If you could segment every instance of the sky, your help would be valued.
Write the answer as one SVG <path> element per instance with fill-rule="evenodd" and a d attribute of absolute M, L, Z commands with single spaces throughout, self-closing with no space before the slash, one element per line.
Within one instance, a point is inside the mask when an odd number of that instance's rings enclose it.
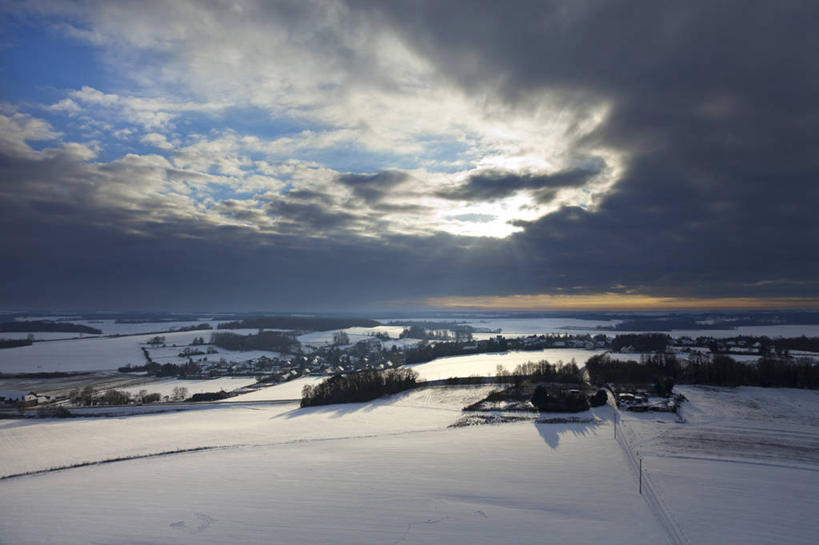
<path fill-rule="evenodd" d="M 656 1 L 328 1 L 0 2 L 0 308 L 14 309 L 355 311 L 373 309 L 505 309 L 816 308 L 819 304 L 819 62 L 818 4 L 810 2 Z"/>

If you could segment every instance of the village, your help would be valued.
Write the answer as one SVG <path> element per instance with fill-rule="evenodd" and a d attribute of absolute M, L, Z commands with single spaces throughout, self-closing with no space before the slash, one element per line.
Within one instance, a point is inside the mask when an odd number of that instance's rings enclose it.
<path fill-rule="evenodd" d="M 549 349 L 590 350 L 590 355 L 603 353 L 624 354 L 634 360 L 643 360 L 658 355 L 696 362 L 705 361 L 718 354 L 748 359 L 768 355 L 805 357 L 811 340 L 740 336 L 720 339 L 708 336 L 675 338 L 663 333 L 644 333 L 608 335 L 603 333 L 555 333 L 507 338 L 496 332 L 483 339 L 473 339 L 473 329 L 452 326 L 448 329 L 430 329 L 428 324 L 410 324 L 395 338 L 382 331 L 372 331 L 353 339 L 344 329 L 333 332 L 329 340 L 309 344 L 298 342 L 299 331 L 272 332 L 259 330 L 256 334 L 214 333 L 208 341 L 202 336 L 194 337 L 186 346 L 167 342 L 165 335 L 155 335 L 139 346 L 146 363 L 131 364 L 118 368 L 119 382 L 106 375 L 103 379 L 92 375 L 83 379 L 81 372 L 74 383 L 60 389 L 33 381 L 31 389 L 0 389 L 0 405 L 10 408 L 45 408 L 87 406 L 133 405 L 190 401 L 212 401 L 230 396 L 230 390 L 202 393 L 189 396 L 185 387 L 161 393 L 152 391 L 152 384 L 159 379 L 180 379 L 202 381 L 232 377 L 246 377 L 255 388 L 283 383 L 303 377 L 327 377 L 367 371 L 378 371 L 427 362 L 440 358 L 492 353 L 531 352 L 533 359 L 549 359 Z M 258 350 L 226 350 L 224 346 L 259 344 L 260 340 L 270 341 L 272 334 L 275 347 L 283 347 L 288 351 Z M 143 384 L 137 391 L 125 392 L 121 385 Z"/>

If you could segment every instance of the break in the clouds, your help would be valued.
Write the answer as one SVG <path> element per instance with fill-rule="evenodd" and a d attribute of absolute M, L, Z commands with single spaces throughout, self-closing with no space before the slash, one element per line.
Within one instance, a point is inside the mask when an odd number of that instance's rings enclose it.
<path fill-rule="evenodd" d="M 160 3 L 34 2 L 2 4 L 0 59 L 0 243 L 4 256 L 0 293 L 4 306 L 155 308 L 370 308 L 433 301 L 541 300 L 602 294 L 658 298 L 807 298 L 819 296 L 819 262 L 813 249 L 819 237 L 817 163 L 819 69 L 811 57 L 818 45 L 811 24 L 819 10 L 808 4 L 669 2 L 351 2 L 176 2 Z"/>

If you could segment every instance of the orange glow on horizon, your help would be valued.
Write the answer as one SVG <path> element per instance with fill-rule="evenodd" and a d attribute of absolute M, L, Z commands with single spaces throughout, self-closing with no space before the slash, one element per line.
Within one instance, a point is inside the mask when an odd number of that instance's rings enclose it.
<path fill-rule="evenodd" d="M 526 310 L 537 311 L 560 310 L 607 310 L 611 311 L 626 310 L 694 310 L 723 309 L 750 310 L 819 308 L 819 297 L 736 297 L 700 298 L 662 297 L 634 294 L 603 293 L 578 295 L 554 294 L 514 295 L 506 296 L 454 296 L 425 298 L 426 306 L 451 309 L 476 310 Z"/>

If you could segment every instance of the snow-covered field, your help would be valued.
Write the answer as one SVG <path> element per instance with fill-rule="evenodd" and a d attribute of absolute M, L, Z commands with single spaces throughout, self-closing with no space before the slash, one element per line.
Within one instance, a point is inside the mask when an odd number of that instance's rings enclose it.
<path fill-rule="evenodd" d="M 64 339 L 85 338 L 99 336 L 82 333 L 60 332 L 0 332 L 0 339 L 27 339 L 30 334 L 35 341 Z"/>
<path fill-rule="evenodd" d="M 787 337 L 798 337 L 804 335 L 810 337 L 819 336 L 819 325 L 767 325 L 763 326 L 739 326 L 733 329 L 673 329 L 669 331 L 662 331 L 674 337 L 685 337 L 695 338 L 703 336 L 718 338 L 725 338 L 745 335 L 750 336 Z M 619 334 L 634 334 L 647 333 L 643 331 L 603 331 L 592 329 L 580 329 L 563 333 L 590 334 L 598 334 L 603 333 L 611 336 Z"/>
<path fill-rule="evenodd" d="M 450 429 L 462 406 L 486 394 L 486 387 L 420 390 L 365 404 L 299 409 L 294 405 L 225 408 L 115 419 L 88 419 L 23 423 L 0 422 L 0 454 L 11 463 L 4 474 L 79 462 L 205 446 L 219 446 L 209 450 L 157 456 L 0 480 L 0 542 L 17 544 L 274 543 L 302 544 L 435 543 L 459 544 L 536 543 L 584 544 L 603 541 L 617 545 L 666 543 L 663 531 L 636 490 L 633 478 L 624 470 L 625 456 L 612 440 L 609 420 L 580 424 L 537 424 L 529 422 Z"/>
<path fill-rule="evenodd" d="M 186 389 L 189 396 L 197 393 L 218 392 L 222 390 L 229 392 L 236 389 L 256 383 L 255 377 L 220 377 L 215 379 L 201 380 L 167 379 L 168 380 L 152 380 L 142 384 L 138 384 L 122 389 L 130 393 L 135 394 L 142 390 L 146 390 L 150 393 L 158 393 L 164 396 L 170 396 L 176 387 L 182 387 Z"/>
<path fill-rule="evenodd" d="M 259 350 L 241 351 L 232 351 L 224 349 L 220 347 L 214 347 L 217 353 L 189 356 L 195 363 L 206 357 L 208 362 L 218 362 L 223 359 L 227 362 L 239 363 L 251 360 L 256 360 L 262 357 L 273 358 L 287 358 L 283 354 L 276 352 Z M 182 364 L 187 362 L 189 357 L 179 355 L 184 349 L 189 347 L 183 346 L 170 347 L 151 348 L 147 348 L 152 359 L 158 363 L 165 364 L 165 363 Z M 198 347 L 192 345 L 191 349 L 199 348 L 203 351 L 207 351 L 210 346 Z"/>
<path fill-rule="evenodd" d="M 369 337 L 379 333 L 385 333 L 396 340 L 404 328 L 400 326 L 377 326 L 372 328 L 360 327 L 356 327 L 346 328 L 342 330 L 349 336 L 350 344 L 354 344 Z M 333 338 L 337 330 L 330 331 L 322 331 L 307 333 L 298 337 L 299 342 L 306 346 L 319 347 L 333 342 Z M 412 342 L 416 343 L 419 341 L 415 340 Z"/>
<path fill-rule="evenodd" d="M 111 319 L 82 319 L 76 316 L 64 315 L 55 315 L 53 316 L 30 316 L 16 317 L 15 321 L 36 321 L 40 320 L 55 321 L 60 321 L 90 326 L 101 330 L 103 335 L 109 335 L 116 334 L 123 335 L 138 334 L 172 330 L 207 323 L 214 327 L 222 321 L 213 320 L 212 316 L 203 316 L 194 320 L 174 321 L 151 321 L 132 323 L 124 323 Z"/>
<path fill-rule="evenodd" d="M 623 427 L 634 450 L 643 460 L 644 473 L 688 543 L 795 544 L 814 543 L 819 532 L 819 493 L 819 391 L 743 387 L 739 388 L 677 387 L 690 400 L 683 405 L 682 414 L 687 423 L 674 423 L 674 418 L 652 414 L 623 413 Z"/>
<path fill-rule="evenodd" d="M 265 543 L 478 543 L 743 544 L 812 544 L 819 533 L 819 392 L 787 389 L 679 387 L 689 400 L 683 407 L 684 424 L 663 413 L 623 413 L 621 431 L 627 438 L 630 451 L 613 439 L 612 410 L 606 406 L 579 415 L 589 422 L 540 425 L 531 421 L 450 429 L 462 415 L 461 409 L 499 386 L 423 388 L 366 403 L 300 409 L 296 404 L 214 404 L 199 410 L 118 418 L 80 418 L 61 420 L 0 420 L 0 477 L 132 456 L 139 458 L 0 480 L 0 543 L 28 544 Z M 639 496 L 628 452 L 643 459 L 644 484 L 652 495 Z M 302 386 L 297 380 L 267 390 Z"/>
<path fill-rule="evenodd" d="M 80 371 L 112 370 L 127 364 L 143 365 L 145 361 L 140 345 L 146 343 L 154 335 L 137 335 L 110 338 L 98 337 L 36 343 L 30 346 L 20 347 L 0 350 L 0 372 L 7 373 L 23 372 Z M 190 344 L 193 339 L 209 332 L 192 331 L 192 332 L 163 333 L 167 343 L 182 346 Z"/>
<path fill-rule="evenodd" d="M 488 376 L 496 376 L 497 366 L 502 365 L 506 371 L 512 371 L 518 365 L 528 362 L 537 362 L 545 359 L 554 364 L 560 362 L 569 363 L 573 358 L 578 366 L 582 366 L 589 357 L 604 352 L 602 350 L 566 349 L 547 349 L 536 351 L 513 351 L 501 353 L 490 353 L 445 357 L 436 359 L 426 363 L 407 366 L 419 373 L 419 378 L 430 381 L 435 380 L 441 380 L 453 377 Z"/>
<path fill-rule="evenodd" d="M 90 337 L 81 339 L 61 340 L 35 343 L 30 346 L 20 347 L 0 350 L 0 372 L 7 373 L 63 371 L 87 371 L 112 370 L 127 364 L 142 365 L 146 362 L 140 347 L 156 335 L 147 334 L 116 337 Z M 168 356 L 168 360 L 160 360 L 161 363 L 187 360 L 175 356 L 197 337 L 209 338 L 211 331 L 179 332 L 163 333 L 167 347 L 154 349 L 149 348 L 150 353 L 156 352 L 161 356 Z M 216 348 L 221 353 L 210 355 L 208 359 L 218 361 L 222 357 L 228 360 L 244 361 L 264 355 L 272 358 L 277 353 L 260 351 L 248 352 L 232 352 Z M 254 333 L 258 330 L 230 330 L 238 334 Z"/>
<path fill-rule="evenodd" d="M 269 401 L 292 400 L 300 399 L 302 390 L 305 385 L 314 385 L 328 378 L 324 376 L 309 376 L 292 380 L 279 384 L 262 388 L 258 390 L 226 399 L 222 402 L 230 403 L 256 401 Z"/>
<path fill-rule="evenodd" d="M 446 395 L 440 395 L 441 389 L 432 388 L 415 390 L 366 404 L 351 404 L 299 409 L 297 403 L 268 405 L 212 404 L 205 409 L 131 417 L 123 419 L 95 418 L 81 418 L 62 420 L 0 420 L 0 476 L 122 456 L 144 455 L 169 450 L 195 448 L 205 446 L 262 445 L 403 431 L 441 429 L 457 421 L 462 407 L 485 396 L 493 387 L 446 389 Z M 404 421 L 409 408 L 415 408 L 409 421 Z"/>

